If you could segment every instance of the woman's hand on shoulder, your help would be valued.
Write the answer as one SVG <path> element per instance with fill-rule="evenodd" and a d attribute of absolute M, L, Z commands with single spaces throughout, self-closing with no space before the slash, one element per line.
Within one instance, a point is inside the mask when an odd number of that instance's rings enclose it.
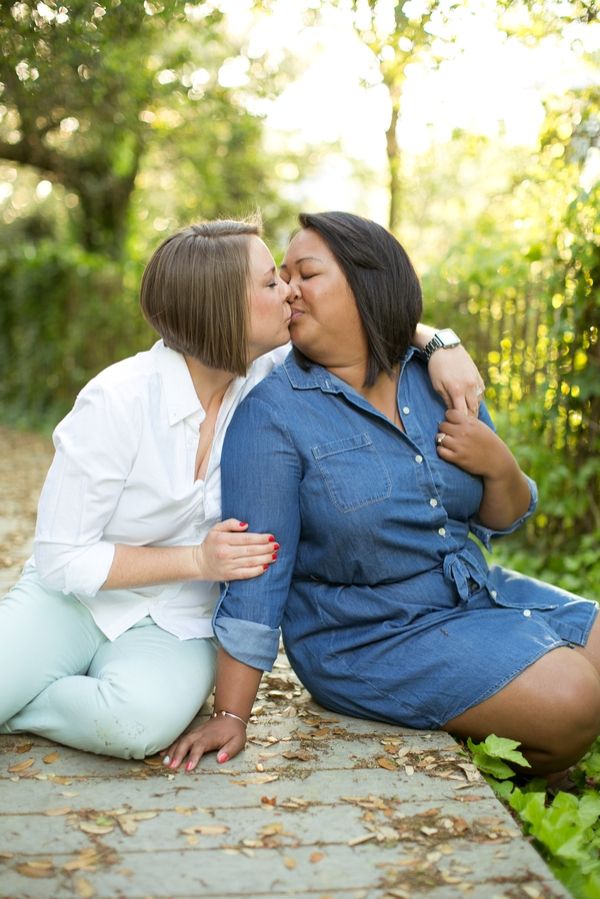
<path fill-rule="evenodd" d="M 463 346 L 459 346 L 453 348 L 441 349 L 433 353 L 428 363 L 428 369 L 432 385 L 437 393 L 441 395 L 448 408 L 477 417 L 479 404 L 484 392 L 484 383 L 478 370 L 470 356 Z"/>
<path fill-rule="evenodd" d="M 505 443 L 487 424 L 477 418 L 454 409 L 450 409 L 446 411 L 445 421 L 441 423 L 435 439 L 438 455 L 446 461 L 454 464 L 473 475 L 489 478 L 500 478 L 506 469 L 514 465 L 514 457 Z"/>
<path fill-rule="evenodd" d="M 197 579 L 212 581 L 228 581 L 251 578 L 262 574 L 276 561 L 279 546 L 273 535 L 247 532 L 248 524 L 235 519 L 229 519 L 214 526 L 200 545 L 193 547 L 193 557 L 197 572 Z"/>
<path fill-rule="evenodd" d="M 229 717 L 210 718 L 206 723 L 205 723 L 182 735 L 166 750 L 163 756 L 163 764 L 170 769 L 177 769 L 185 762 L 185 771 L 190 772 L 194 770 L 203 756 L 208 752 L 217 751 L 217 763 L 223 763 L 234 757 L 245 747 L 246 739 L 246 729 L 242 721 Z"/>

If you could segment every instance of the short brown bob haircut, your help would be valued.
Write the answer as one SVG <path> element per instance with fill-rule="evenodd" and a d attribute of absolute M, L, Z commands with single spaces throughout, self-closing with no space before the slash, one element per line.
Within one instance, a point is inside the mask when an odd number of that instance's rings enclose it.
<path fill-rule="evenodd" d="M 141 280 L 140 303 L 145 319 L 160 335 L 168 347 L 198 360 L 208 367 L 224 370 L 242 376 L 246 374 L 248 363 L 249 268 L 249 249 L 251 237 L 261 235 L 260 217 L 254 216 L 245 221 L 221 220 L 193 224 L 168 237 L 153 254 L 146 267 Z"/>

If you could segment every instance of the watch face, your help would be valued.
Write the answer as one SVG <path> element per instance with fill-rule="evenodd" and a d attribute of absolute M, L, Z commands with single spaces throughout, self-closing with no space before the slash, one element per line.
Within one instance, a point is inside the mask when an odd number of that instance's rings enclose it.
<path fill-rule="evenodd" d="M 452 329 L 443 329 L 436 334 L 440 341 L 443 347 L 451 347 L 460 344 L 461 341 Z"/>

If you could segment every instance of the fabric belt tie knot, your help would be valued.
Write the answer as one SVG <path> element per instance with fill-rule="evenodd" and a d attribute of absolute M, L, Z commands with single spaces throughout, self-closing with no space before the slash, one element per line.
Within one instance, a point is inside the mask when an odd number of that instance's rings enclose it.
<path fill-rule="evenodd" d="M 464 554 L 448 553 L 443 560 L 443 573 L 445 580 L 453 584 L 458 592 L 461 601 L 467 603 L 475 585 L 479 589 L 485 585 L 486 581 L 485 575 L 474 560 Z"/>

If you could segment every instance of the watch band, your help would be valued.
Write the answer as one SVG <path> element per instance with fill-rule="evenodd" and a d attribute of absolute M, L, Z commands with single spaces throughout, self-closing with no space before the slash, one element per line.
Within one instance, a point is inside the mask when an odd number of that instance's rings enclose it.
<path fill-rule="evenodd" d="M 423 349 L 423 351 L 428 361 L 436 350 L 443 348 L 451 348 L 461 344 L 460 338 L 450 329 L 445 329 L 442 331 L 436 332 L 431 340 L 427 343 Z"/>

